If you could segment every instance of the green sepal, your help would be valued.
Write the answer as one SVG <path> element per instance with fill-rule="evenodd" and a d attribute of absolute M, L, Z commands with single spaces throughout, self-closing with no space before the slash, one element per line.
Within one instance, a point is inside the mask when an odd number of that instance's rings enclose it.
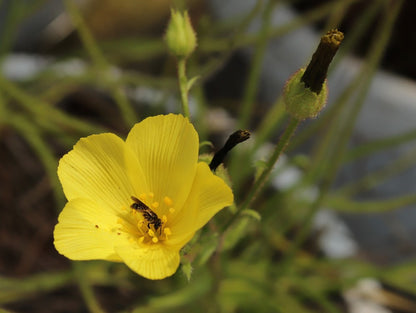
<path fill-rule="evenodd" d="M 319 94 L 314 92 L 305 86 L 301 79 L 306 69 L 300 69 L 289 79 L 284 88 L 283 97 L 284 102 L 287 113 L 289 114 L 298 120 L 303 120 L 316 117 L 318 114 L 325 106 L 327 97 L 327 82 L 325 81 Z"/>

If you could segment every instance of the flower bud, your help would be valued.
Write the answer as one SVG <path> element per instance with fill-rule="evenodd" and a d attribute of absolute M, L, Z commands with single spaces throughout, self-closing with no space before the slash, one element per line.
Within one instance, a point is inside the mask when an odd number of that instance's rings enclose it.
<path fill-rule="evenodd" d="M 182 13 L 171 8 L 171 18 L 168 25 L 166 33 L 165 38 L 169 51 L 174 55 L 179 58 L 186 58 L 193 52 L 196 47 L 197 43 L 196 35 L 192 27 L 187 11 Z"/>
<path fill-rule="evenodd" d="M 322 110 L 325 105 L 327 96 L 327 86 L 326 79 L 328 68 L 344 37 L 343 33 L 337 30 L 331 30 L 322 37 L 319 45 L 306 69 L 301 69 L 294 74 L 287 82 L 284 89 L 284 100 L 287 112 L 294 117 L 300 120 L 316 117 L 318 113 Z"/>
<path fill-rule="evenodd" d="M 301 81 L 306 69 L 300 69 L 289 79 L 284 88 L 283 97 L 287 113 L 299 120 L 316 117 L 318 113 L 322 110 L 326 103 L 327 93 L 327 87 L 326 80 L 324 83 L 319 94 L 318 94 L 305 86 L 305 83 Z"/>

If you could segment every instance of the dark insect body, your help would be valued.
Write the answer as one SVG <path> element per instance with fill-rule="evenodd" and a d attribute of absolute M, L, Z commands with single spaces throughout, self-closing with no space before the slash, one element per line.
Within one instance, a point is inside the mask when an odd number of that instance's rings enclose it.
<path fill-rule="evenodd" d="M 144 218 L 148 223 L 147 225 L 149 229 L 151 224 L 152 225 L 153 225 L 156 231 L 162 226 L 162 222 L 155 212 L 154 212 L 145 204 L 140 200 L 137 198 L 131 195 L 131 199 L 135 202 L 131 204 L 131 208 L 140 212 L 141 212 Z"/>

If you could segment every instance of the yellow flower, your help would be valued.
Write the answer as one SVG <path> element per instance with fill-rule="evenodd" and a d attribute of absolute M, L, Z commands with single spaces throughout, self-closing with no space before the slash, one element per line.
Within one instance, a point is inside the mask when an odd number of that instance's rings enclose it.
<path fill-rule="evenodd" d="M 199 139 L 194 127 L 187 119 L 180 115 L 169 114 L 147 118 L 133 127 L 125 141 L 113 134 L 107 133 L 82 138 L 69 153 L 61 158 L 58 168 L 58 175 L 68 202 L 59 216 L 54 232 L 55 246 L 60 253 L 73 260 L 83 260 L 100 259 L 124 263 L 138 274 L 150 279 L 161 279 L 174 274 L 180 263 L 179 251 L 208 220 L 224 207 L 233 204 L 233 195 L 231 190 L 222 179 L 213 174 L 206 163 L 198 162 Z"/>

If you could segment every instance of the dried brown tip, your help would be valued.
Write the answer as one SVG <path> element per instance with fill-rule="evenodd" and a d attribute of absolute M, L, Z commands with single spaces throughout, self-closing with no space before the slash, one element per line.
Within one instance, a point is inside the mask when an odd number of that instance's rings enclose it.
<path fill-rule="evenodd" d="M 235 146 L 240 143 L 245 141 L 250 138 L 250 132 L 246 130 L 237 130 L 237 131 L 230 135 L 228 139 L 222 148 L 217 152 L 215 154 L 209 166 L 212 171 L 215 171 L 218 166 L 223 162 L 228 152 Z"/>
<path fill-rule="evenodd" d="M 336 53 L 344 37 L 343 33 L 335 29 L 329 31 L 322 37 L 317 49 L 313 55 L 311 60 L 305 71 L 305 72 L 301 79 L 305 86 L 310 89 L 318 95 L 322 89 L 323 84 L 326 78 L 329 65 Z"/>

